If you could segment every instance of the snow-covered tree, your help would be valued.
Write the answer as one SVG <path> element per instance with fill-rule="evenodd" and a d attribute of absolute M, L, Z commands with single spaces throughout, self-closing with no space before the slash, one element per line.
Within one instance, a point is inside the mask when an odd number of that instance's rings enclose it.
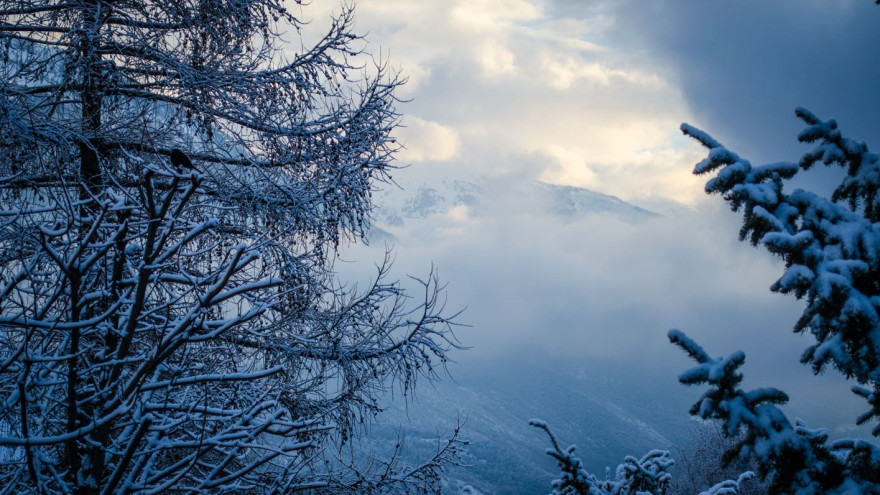
<path fill-rule="evenodd" d="M 543 430 L 548 436 L 552 447 L 545 452 L 555 459 L 561 471 L 560 477 L 552 482 L 553 494 L 616 495 L 635 495 L 641 493 L 649 493 L 653 495 L 666 495 L 671 478 L 667 470 L 673 463 L 668 451 L 654 450 L 639 459 L 629 456 L 619 465 L 613 479 L 608 472 L 604 480 L 586 471 L 581 460 L 575 454 L 576 447 L 572 445 L 563 451 L 549 426 L 541 419 L 531 419 L 529 425 Z"/>
<path fill-rule="evenodd" d="M 543 430 L 548 436 L 552 447 L 545 451 L 551 457 L 556 460 L 561 472 L 559 478 L 551 482 L 552 495 L 665 495 L 675 493 L 670 491 L 672 480 L 670 469 L 674 463 L 669 450 L 653 450 L 638 459 L 629 455 L 617 468 L 612 479 L 610 470 L 606 470 L 604 480 L 586 471 L 580 458 L 575 455 L 576 446 L 572 445 L 563 451 L 556 437 L 545 421 L 538 419 L 531 419 L 530 425 Z M 750 471 L 739 476 L 737 481 L 725 480 L 710 487 L 699 495 L 736 495 L 742 493 L 743 483 L 753 477 Z"/>
<path fill-rule="evenodd" d="M 350 455 L 349 445 L 363 423 L 380 411 L 379 393 L 391 385 L 410 392 L 418 376 L 432 376 L 455 345 L 436 276 L 417 281 L 424 290 L 412 304 L 399 284 L 386 282 L 387 264 L 382 265 L 373 284 L 362 290 L 338 282 L 332 269 L 338 243 L 362 237 L 368 224 L 373 184 L 387 179 L 395 146 L 390 134 L 397 124 L 395 90 L 401 82 L 380 63 L 361 67 L 363 40 L 352 32 L 353 10 L 345 6 L 316 44 L 292 43 L 305 26 L 281 0 L 6 0 L 0 3 L 0 493 L 176 493 L 403 492 L 436 488 L 441 466 L 455 457 L 456 439 L 438 445 L 437 455 L 416 467 Z"/>
<path fill-rule="evenodd" d="M 684 123 L 681 130 L 709 149 L 709 156 L 695 166 L 694 174 L 718 173 L 706 183 L 706 191 L 723 195 L 735 211 L 744 211 L 744 222 L 739 237 L 764 246 L 785 261 L 785 271 L 770 290 L 806 299 L 805 310 L 793 330 L 810 333 L 817 341 L 805 350 L 801 360 L 819 374 L 829 364 L 857 383 L 852 390 L 867 401 L 870 409 L 856 419 L 859 425 L 880 417 L 880 193 L 880 155 L 869 152 L 867 144 L 844 137 L 833 120 L 824 121 L 800 107 L 795 114 L 808 125 L 797 138 L 817 145 L 796 163 L 773 163 L 755 167 L 705 133 Z M 880 494 L 880 446 L 865 440 L 846 439 L 829 442 L 829 432 L 790 421 L 777 406 L 788 401 L 786 394 L 774 388 L 740 389 L 745 354 L 740 351 L 715 359 L 680 330 L 670 330 L 669 338 L 699 364 L 680 375 L 680 382 L 689 385 L 709 385 L 710 389 L 691 407 L 691 415 L 721 423 L 723 433 L 734 441 L 722 459 L 755 466 L 760 476 L 768 480 L 768 493 L 807 495 L 832 494 Z M 630 457 L 618 469 L 616 478 L 607 477 L 604 481 L 585 471 L 572 446 L 564 452 L 544 422 L 534 419 L 532 425 L 547 431 L 553 446 L 546 452 L 557 461 L 562 473 L 553 483 L 554 493 L 578 494 L 665 493 L 670 482 L 666 470 L 671 463 L 668 452 L 653 451 L 639 461 Z M 846 174 L 829 199 L 801 189 L 786 192 L 784 182 L 819 162 L 843 168 Z M 723 494 L 742 493 L 747 472 L 736 481 L 719 482 L 704 493 Z M 880 437 L 880 424 L 872 432 Z"/>
<path fill-rule="evenodd" d="M 743 432 L 733 436 L 727 435 L 719 421 L 695 421 L 689 429 L 689 437 L 671 450 L 676 465 L 671 469 L 672 477 L 670 493 L 677 494 L 696 494 L 715 485 L 720 481 L 738 478 L 742 473 L 759 471 L 756 461 L 744 462 L 737 458 L 726 458 L 725 453 L 732 450 L 743 438 Z M 753 478 L 739 488 L 739 495 L 765 495 L 768 490 L 768 482 Z"/>
<path fill-rule="evenodd" d="M 770 290 L 806 299 L 805 309 L 793 330 L 811 334 L 815 339 L 801 357 L 818 374 L 829 364 L 857 383 L 852 390 L 868 401 L 869 409 L 856 420 L 860 425 L 880 416 L 880 194 L 880 156 L 869 151 L 866 144 L 843 136 L 834 120 L 824 121 L 801 107 L 795 114 L 808 125 L 798 136 L 800 141 L 817 144 L 796 163 L 773 163 L 755 167 L 705 133 L 684 123 L 681 130 L 709 149 L 709 156 L 695 166 L 695 174 L 717 173 L 706 185 L 707 192 L 722 194 L 735 210 L 745 212 L 740 237 L 762 245 L 785 261 L 785 271 Z M 788 401 L 784 392 L 770 388 L 745 391 L 739 388 L 743 375 L 738 371 L 746 356 L 741 352 L 714 359 L 680 331 L 672 330 L 669 338 L 700 364 L 679 377 L 685 384 L 707 384 L 711 387 L 692 408 L 692 414 L 723 421 L 728 435 L 744 431 L 746 436 L 735 447 L 731 454 L 756 460 L 761 474 L 771 474 L 771 493 L 880 493 L 880 446 L 861 440 L 828 441 L 828 432 L 791 423 L 775 405 Z M 784 191 L 785 181 L 819 163 L 844 168 L 845 175 L 829 199 L 801 189 Z M 880 425 L 873 429 L 874 435 L 880 435 Z"/>

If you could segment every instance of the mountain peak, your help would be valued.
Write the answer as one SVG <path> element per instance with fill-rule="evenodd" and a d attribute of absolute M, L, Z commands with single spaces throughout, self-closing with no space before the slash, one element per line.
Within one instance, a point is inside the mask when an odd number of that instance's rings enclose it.
<path fill-rule="evenodd" d="M 508 187 L 486 181 L 472 182 L 454 179 L 443 179 L 424 183 L 407 190 L 396 189 L 380 191 L 377 195 L 375 218 L 378 224 L 396 228 L 402 227 L 407 220 L 423 219 L 435 215 L 447 214 L 457 207 L 465 207 L 471 215 L 478 216 L 486 212 L 492 202 L 507 199 L 520 204 L 529 200 L 540 213 L 565 220 L 571 220 L 591 216 L 606 216 L 631 224 L 637 224 L 662 216 L 656 212 L 634 205 L 614 196 L 574 186 L 558 185 L 535 181 L 520 187 Z"/>

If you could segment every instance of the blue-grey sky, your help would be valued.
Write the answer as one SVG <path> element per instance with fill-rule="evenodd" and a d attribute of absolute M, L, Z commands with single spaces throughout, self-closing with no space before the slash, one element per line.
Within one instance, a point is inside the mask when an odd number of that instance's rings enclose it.
<path fill-rule="evenodd" d="M 373 57 L 388 61 L 410 79 L 403 91 L 401 140 L 405 145 L 395 179 L 409 189 L 444 178 L 489 180 L 492 207 L 478 214 L 465 208 L 439 214 L 396 231 L 397 274 L 423 273 L 434 260 L 449 288 L 450 306 L 469 306 L 462 320 L 474 326 L 459 333 L 473 356 L 500 354 L 513 347 L 539 352 L 613 356 L 671 377 L 689 363 L 664 340 L 667 328 L 680 327 L 719 355 L 742 347 L 750 358 L 746 372 L 756 385 L 778 385 L 793 392 L 798 414 L 831 397 L 836 405 L 848 398 L 847 387 L 832 375 L 816 380 L 796 362 L 809 337 L 790 334 L 801 305 L 791 298 L 770 293 L 768 288 L 781 273 L 782 264 L 759 249 L 737 242 L 738 220 L 718 198 L 704 195 L 704 180 L 689 173 L 704 151 L 679 133 L 680 122 L 695 124 L 755 163 L 796 159 L 807 149 L 794 138 L 801 127 L 792 110 L 803 105 L 824 118 L 836 118 L 847 134 L 880 149 L 880 29 L 880 7 L 870 0 L 616 1 L 542 0 L 363 0 L 357 4 L 358 30 L 366 34 Z M 546 217 L 510 192 L 532 180 L 583 187 L 662 210 L 664 200 L 687 204 L 693 211 L 636 226 L 599 218 L 567 223 Z M 798 184 L 827 190 L 829 174 L 820 172 Z M 351 258 L 379 256 L 354 249 L 344 254 Z M 330 2 L 305 10 L 318 18 Z M 862 408 L 855 399 L 845 409 Z"/>
<path fill-rule="evenodd" d="M 621 20 L 620 31 L 622 43 L 629 48 L 648 47 L 658 62 L 670 68 L 695 120 L 747 155 L 759 160 L 794 160 L 804 149 L 792 137 L 800 128 L 800 122 L 793 118 L 792 108 L 805 106 L 823 118 L 835 118 L 852 137 L 871 142 L 878 138 L 880 99 L 876 97 L 877 84 L 880 79 L 880 29 L 880 8 L 870 1 L 852 0 L 763 1 L 746 0 L 735 2 L 662 1 L 646 2 L 627 1 L 615 3 L 615 17 Z"/>
<path fill-rule="evenodd" d="M 794 106 L 805 106 L 827 118 L 835 117 L 855 136 L 869 141 L 876 133 L 880 99 L 871 97 L 880 75 L 879 30 L 875 29 L 880 9 L 868 0 L 743 1 L 739 2 L 671 1 L 474 0 L 409 2 L 398 0 L 372 0 L 359 3 L 359 28 L 367 33 L 374 53 L 381 53 L 411 79 L 403 93 L 414 100 L 403 107 L 407 149 L 401 161 L 450 168 L 473 159 L 467 168 L 486 173 L 508 173 L 520 166 L 546 181 L 591 187 L 626 198 L 661 196 L 692 203 L 702 194 L 687 172 L 698 149 L 678 137 L 678 124 L 684 120 L 703 127 L 756 161 L 796 158 L 801 149 L 793 137 L 800 127 L 793 115 Z"/>

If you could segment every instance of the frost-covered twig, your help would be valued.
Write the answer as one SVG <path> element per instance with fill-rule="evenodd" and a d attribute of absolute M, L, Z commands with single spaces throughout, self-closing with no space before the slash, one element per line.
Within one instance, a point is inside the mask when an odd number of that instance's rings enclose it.
<path fill-rule="evenodd" d="M 586 471 L 580 458 L 575 455 L 575 445 L 562 450 L 554 434 L 545 421 L 538 419 L 531 419 L 528 424 L 544 431 L 550 439 L 551 447 L 545 452 L 555 459 L 561 471 L 560 477 L 552 482 L 553 494 L 608 495 L 663 495 L 667 493 L 671 479 L 668 470 L 674 463 L 668 451 L 660 450 L 653 450 L 639 459 L 629 456 L 617 467 L 615 480 L 608 477 L 604 480 L 600 480 L 594 475 Z"/>
<path fill-rule="evenodd" d="M 457 345 L 442 296 L 443 288 L 433 271 L 415 295 L 388 281 L 384 264 L 367 291 L 355 291 L 336 281 L 332 268 L 340 243 L 362 239 L 368 230 L 375 182 L 387 180 L 397 145 L 390 135 L 399 123 L 396 92 L 402 80 L 384 64 L 363 66 L 362 39 L 353 32 L 354 10 L 346 4 L 313 46 L 284 46 L 305 24 L 277 0 L 221 1 L 44 2 L 23 0 L 0 5 L 0 369 L 0 488 L 17 493 L 277 493 L 357 483 L 394 492 L 436 487 L 436 472 L 455 457 L 456 436 L 421 467 L 409 469 L 392 459 L 374 472 L 356 458 L 342 461 L 358 469 L 356 477 L 324 465 L 326 449 L 347 444 L 380 409 L 378 398 L 385 389 L 399 384 L 408 394 L 420 377 L 434 378 Z"/>

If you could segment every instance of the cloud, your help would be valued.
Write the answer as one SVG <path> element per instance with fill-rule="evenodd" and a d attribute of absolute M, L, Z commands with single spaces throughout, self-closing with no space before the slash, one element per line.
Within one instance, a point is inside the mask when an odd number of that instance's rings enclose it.
<path fill-rule="evenodd" d="M 419 88 L 434 71 L 435 65 L 452 62 L 476 69 L 482 78 L 491 79 L 513 73 L 516 68 L 516 56 L 509 46 L 510 33 L 515 23 L 531 21 L 542 16 L 536 5 L 526 0 L 504 1 L 495 0 L 451 1 L 428 0 L 421 2 L 388 1 L 366 2 L 358 8 L 359 26 L 369 26 L 371 43 L 391 49 L 394 62 L 404 73 L 410 75 L 410 85 L 404 90 L 409 94 L 416 93 Z"/>
<path fill-rule="evenodd" d="M 514 53 L 502 44 L 496 41 L 487 41 L 480 44 L 476 51 L 477 60 L 484 76 L 490 79 L 497 78 L 514 73 L 516 69 Z"/>
<path fill-rule="evenodd" d="M 683 95 L 654 60 L 640 52 L 619 47 L 615 29 L 619 21 L 598 8 L 562 9 L 550 2 L 482 0 L 404 2 L 385 0 L 359 4 L 359 26 L 367 30 L 374 49 L 388 49 L 393 64 L 412 78 L 401 94 L 413 100 L 400 106 L 402 111 L 428 122 L 443 123 L 445 139 L 415 119 L 408 132 L 412 133 L 401 159 L 419 165 L 406 172 L 426 177 L 465 172 L 478 175 L 510 174 L 522 166 L 536 168 L 528 174 L 557 183 L 592 187 L 627 199 L 651 195 L 692 203 L 701 192 L 681 186 L 695 184 L 689 173 L 697 155 L 693 145 L 678 138 L 678 124 L 692 118 Z M 457 137 L 457 150 L 440 143 L 451 143 L 453 132 Z M 636 181 L 627 177 L 636 172 Z"/>
<path fill-rule="evenodd" d="M 637 71 L 616 69 L 595 61 L 589 61 L 570 55 L 562 55 L 556 52 L 548 51 L 541 57 L 540 64 L 541 72 L 549 86 L 558 90 L 569 90 L 579 79 L 593 84 L 606 85 L 623 82 L 628 82 L 648 86 L 660 86 L 665 83 L 655 74 L 642 74 Z"/>
<path fill-rule="evenodd" d="M 797 360 L 810 340 L 789 332 L 802 308 L 796 300 L 768 292 L 782 268 L 780 261 L 735 239 L 740 221 L 717 200 L 704 198 L 703 180 L 690 172 L 706 152 L 677 130 L 683 120 L 705 128 L 725 143 L 754 160 L 796 159 L 803 150 L 793 139 L 800 126 L 790 113 L 796 104 L 811 107 L 827 119 L 835 115 L 859 140 L 880 136 L 875 116 L 880 114 L 874 81 L 880 80 L 880 65 L 872 50 L 880 44 L 876 21 L 880 9 L 867 2 L 810 2 L 745 0 L 741 2 L 531 1 L 372 0 L 359 5 L 359 24 L 375 47 L 391 50 L 392 62 L 413 78 L 402 95 L 413 100 L 400 106 L 410 126 L 404 157 L 415 165 L 395 175 L 401 183 L 416 185 L 443 177 L 490 177 L 488 208 L 479 214 L 462 207 L 398 230 L 396 276 L 424 275 L 433 259 L 449 287 L 448 308 L 468 308 L 463 320 L 474 327 L 459 331 L 464 343 L 475 347 L 460 360 L 517 351 L 592 357 L 603 356 L 673 375 L 691 363 L 665 340 L 668 327 L 681 327 L 715 355 L 743 348 L 749 357 L 746 379 L 757 386 L 783 386 L 802 407 L 817 387 L 835 389 L 833 412 L 816 405 L 800 408 L 807 420 L 826 413 L 838 421 L 861 408 L 835 375 L 815 379 Z M 666 217 L 637 227 L 599 218 L 565 222 L 540 214 L 540 208 L 516 193 L 518 186 L 535 179 L 588 187 L 623 198 L 660 197 L 689 203 L 697 214 Z M 377 246 L 353 248 L 344 255 L 357 259 L 380 259 Z"/>
<path fill-rule="evenodd" d="M 430 161 L 441 162 L 451 160 L 458 155 L 460 147 L 460 140 L 454 128 L 409 115 L 404 118 L 404 125 L 397 130 L 396 136 L 405 147 L 397 155 L 398 160 L 405 163 Z"/>
<path fill-rule="evenodd" d="M 556 166 L 546 167 L 539 177 L 541 181 L 553 184 L 561 184 L 596 189 L 601 188 L 596 175 L 590 168 L 583 156 L 576 152 L 557 146 L 551 145 L 542 150 L 544 155 L 548 157 Z"/>
<path fill-rule="evenodd" d="M 739 221 L 720 201 L 702 202 L 695 213 L 664 217 L 633 226 L 612 218 L 597 216 L 576 220 L 547 216 L 539 204 L 516 188 L 491 183 L 487 189 L 486 208 L 477 213 L 461 207 L 420 220 L 408 219 L 405 228 L 396 231 L 394 278 L 425 275 L 433 264 L 448 287 L 446 306 L 451 311 L 467 308 L 460 321 L 471 326 L 456 331 L 463 344 L 472 348 L 454 357 L 457 361 L 482 362 L 526 352 L 552 360 L 558 357 L 626 364 L 663 377 L 674 377 L 691 364 L 681 351 L 669 344 L 665 334 L 669 328 L 681 328 L 716 356 L 743 349 L 748 357 L 746 386 L 778 386 L 792 393 L 796 412 L 808 421 L 833 427 L 850 421 L 863 405 L 851 395 L 838 375 L 817 379 L 799 363 L 799 355 L 809 341 L 789 332 L 803 308 L 796 300 L 768 291 L 783 269 L 782 261 L 735 239 Z M 383 245 L 351 247 L 344 252 L 345 259 L 381 260 Z M 829 388 L 836 405 L 833 412 L 816 405 L 810 386 Z M 364 279 L 369 273 L 361 271 L 355 278 Z M 345 266 L 345 270 L 356 270 L 358 264 Z"/>
<path fill-rule="evenodd" d="M 536 3 L 526 0 L 456 0 L 451 3 L 451 15 L 456 23 L 469 29 L 499 32 L 517 23 L 537 20 L 544 16 Z"/>
<path fill-rule="evenodd" d="M 858 139 L 874 140 L 880 133 L 880 99 L 876 98 L 876 81 L 880 79 L 880 59 L 873 55 L 880 44 L 880 30 L 876 29 L 880 8 L 870 2 L 847 0 L 834 2 L 790 0 L 779 1 L 747 0 L 736 2 L 684 2 L 665 0 L 649 3 L 625 0 L 608 5 L 618 24 L 621 45 L 639 47 L 665 67 L 694 113 L 694 124 L 705 128 L 728 145 L 755 161 L 797 160 L 806 150 L 794 137 L 803 125 L 792 115 L 795 106 L 806 106 L 824 118 L 837 118 L 844 130 Z M 821 186 L 822 178 L 811 185 Z"/>
<path fill-rule="evenodd" d="M 682 120 L 700 126 L 754 162 L 797 159 L 806 149 L 794 139 L 802 125 L 791 115 L 795 105 L 807 106 L 824 118 L 837 118 L 846 133 L 877 148 L 871 140 L 880 134 L 880 99 L 872 98 L 874 81 L 880 79 L 880 66 L 870 50 L 880 44 L 880 31 L 873 28 L 880 8 L 863 1 L 820 2 L 746 0 L 733 3 L 678 2 L 663 0 L 646 5 L 632 0 L 583 2 L 567 0 L 425 0 L 420 2 L 377 0 L 358 4 L 358 30 L 367 34 L 371 51 L 386 57 L 411 80 L 399 94 L 412 101 L 400 106 L 402 112 L 445 125 L 460 137 L 457 157 L 443 161 L 445 169 L 462 168 L 467 157 L 488 157 L 486 164 L 470 160 L 467 168 L 510 169 L 493 156 L 518 161 L 552 145 L 582 157 L 605 191 L 628 199 L 649 194 L 693 203 L 698 195 L 685 193 L 694 183 L 689 174 L 697 148 L 676 139 Z M 564 173 L 550 160 L 543 173 L 585 184 L 580 174 Z M 804 178 L 806 187 L 828 188 L 828 174 L 817 170 L 818 179 Z M 638 190 L 625 178 L 637 173 Z"/>

